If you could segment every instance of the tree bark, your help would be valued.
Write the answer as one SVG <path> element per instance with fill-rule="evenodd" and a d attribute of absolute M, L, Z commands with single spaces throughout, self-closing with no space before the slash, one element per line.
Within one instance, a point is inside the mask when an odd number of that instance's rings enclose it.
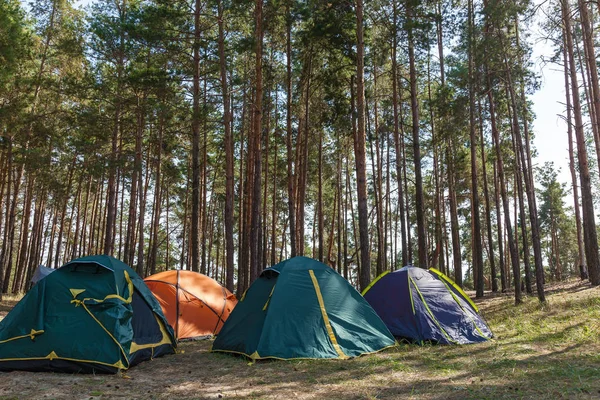
<path fill-rule="evenodd" d="M 472 234 L 473 250 L 473 265 L 474 279 L 476 286 L 476 298 L 484 297 L 483 251 L 481 239 L 480 203 L 478 189 L 477 147 L 476 142 L 477 139 L 475 117 L 475 83 L 473 53 L 475 51 L 474 38 L 474 12 L 472 0 L 469 0 L 469 35 L 469 58 L 468 62 L 469 78 L 469 115 L 470 137 L 471 171 L 471 192 L 472 208 L 473 230 Z"/>
<path fill-rule="evenodd" d="M 364 64 L 363 7 L 363 0 L 356 0 L 357 38 L 357 86 L 356 90 L 357 122 L 357 130 L 354 139 L 357 186 L 360 242 L 360 252 L 361 266 L 359 278 L 359 286 L 361 290 L 365 288 L 369 285 L 371 278 L 368 221 L 367 188 L 366 183 L 365 116 Z"/>
<path fill-rule="evenodd" d="M 202 35 L 200 24 L 200 17 L 202 10 L 202 2 L 199 0 L 195 0 L 194 19 L 193 54 L 192 67 L 193 71 L 192 104 L 192 177 L 191 228 L 191 271 L 200 272 L 200 208 L 201 204 L 200 189 L 200 104 L 200 54 L 199 50 L 201 45 Z"/>
<path fill-rule="evenodd" d="M 575 134 L 577 142 L 578 159 L 580 176 L 580 180 L 582 203 L 582 217 L 586 259 L 587 265 L 589 269 L 589 274 L 592 285 L 600 285 L 600 270 L 598 252 L 598 245 L 591 185 L 591 178 L 588 163 L 586 144 L 583 128 L 583 124 L 577 78 L 577 73 L 573 51 L 573 43 L 571 27 L 571 19 L 567 0 L 562 0 L 562 14 L 569 58 L 569 67 L 571 78 L 571 84 L 573 103 L 573 109 L 575 120 Z M 585 5 L 585 9 L 587 12 L 587 6 Z M 597 114 L 600 114 L 600 109 Z"/>
<path fill-rule="evenodd" d="M 227 71 L 225 49 L 224 14 L 223 2 L 219 0 L 218 5 L 218 14 L 219 35 L 218 44 L 220 73 L 222 94 L 223 95 L 224 117 L 223 121 L 225 134 L 224 141 L 225 146 L 226 172 L 225 221 L 226 280 L 225 287 L 233 293 L 234 288 L 234 241 L 233 237 L 234 219 L 234 148 L 232 130 L 231 126 L 232 120 L 230 105 L 231 102 L 230 97 L 227 76 Z"/>
<path fill-rule="evenodd" d="M 392 63 L 391 80 L 392 78 L 392 98 L 394 121 L 394 140 L 396 156 L 397 189 L 398 191 L 398 202 L 400 222 L 402 262 L 402 266 L 407 265 L 409 261 L 408 252 L 407 231 L 405 215 L 404 198 L 404 187 L 402 171 L 403 160 L 401 161 L 403 155 L 402 151 L 403 145 L 403 135 L 400 136 L 399 120 L 398 89 L 398 69 L 397 58 L 398 34 L 397 30 L 398 20 L 398 11 L 396 1 L 393 1 L 393 37 L 391 53 Z"/>
<path fill-rule="evenodd" d="M 589 279 L 587 268 L 585 261 L 584 247 L 581 222 L 581 212 L 579 202 L 579 191 L 575 166 L 573 139 L 572 110 L 569 82 L 569 63 L 566 46 L 566 34 L 563 26 L 563 55 L 565 88 L 566 108 L 567 114 L 566 118 L 568 139 L 569 157 L 569 166 L 571 177 L 571 181 L 573 192 L 573 196 L 578 249 L 578 266 L 581 280 L 585 280 Z"/>
<path fill-rule="evenodd" d="M 416 199 L 415 199 L 417 226 L 418 259 L 419 267 L 427 269 L 428 267 L 425 225 L 425 218 L 423 210 L 424 206 L 423 183 L 421 161 L 420 135 L 419 128 L 419 108 L 417 78 L 414 42 L 413 24 L 412 19 L 415 18 L 412 2 L 408 0 L 406 12 L 408 20 L 410 21 L 407 29 L 408 41 L 409 71 L 411 92 L 412 127 L 413 147 L 413 151 L 415 174 Z"/>

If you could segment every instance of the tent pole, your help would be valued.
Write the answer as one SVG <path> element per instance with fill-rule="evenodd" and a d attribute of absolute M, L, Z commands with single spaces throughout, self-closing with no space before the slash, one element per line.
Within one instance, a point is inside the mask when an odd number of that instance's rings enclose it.
<path fill-rule="evenodd" d="M 177 341 L 179 337 L 178 327 L 179 325 L 179 286 L 180 274 L 180 270 L 177 270 L 177 274 L 176 293 L 176 319 L 175 334 Z"/>

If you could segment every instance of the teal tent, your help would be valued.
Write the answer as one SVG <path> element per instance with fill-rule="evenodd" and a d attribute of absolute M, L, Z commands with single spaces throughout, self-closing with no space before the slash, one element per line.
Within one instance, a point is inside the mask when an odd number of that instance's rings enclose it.
<path fill-rule="evenodd" d="M 131 268 L 114 258 L 107 256 L 89 256 L 72 261 L 58 269 L 38 282 L 0 323 L 0 371 L 20 370 L 99 373 L 114 373 L 128 368 L 142 361 L 174 352 L 176 344 L 172 329 L 163 314 L 160 306 L 143 281 Z"/>
<path fill-rule="evenodd" d="M 344 359 L 378 351 L 395 344 L 395 340 L 385 325 L 366 301 L 350 284 L 333 269 L 317 261 L 304 257 L 295 257 L 264 270 L 242 297 L 222 328 L 213 345 L 212 351 L 242 354 L 252 359 L 339 358 Z"/>

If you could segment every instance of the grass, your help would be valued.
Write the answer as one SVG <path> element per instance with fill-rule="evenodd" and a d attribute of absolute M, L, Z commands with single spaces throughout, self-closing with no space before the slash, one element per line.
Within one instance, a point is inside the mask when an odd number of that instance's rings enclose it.
<path fill-rule="evenodd" d="M 481 344 L 466 346 L 418 346 L 402 344 L 382 352 L 349 360 L 311 360 L 249 362 L 244 358 L 208 352 L 210 341 L 186 342 L 180 345 L 182 353 L 145 362 L 127 371 L 126 375 L 101 376 L 14 372 L 0 375 L 0 399 L 45 398 L 79 399 L 88 398 L 166 399 L 170 398 L 203 399 L 219 398 L 232 399 L 392 399 L 399 398 L 422 399 L 584 399 L 600 397 L 600 288 L 592 288 L 586 283 L 572 281 L 548 288 L 548 304 L 542 305 L 533 297 L 526 298 L 524 304 L 514 307 L 512 296 L 497 294 L 477 302 L 496 336 L 494 340 Z"/>

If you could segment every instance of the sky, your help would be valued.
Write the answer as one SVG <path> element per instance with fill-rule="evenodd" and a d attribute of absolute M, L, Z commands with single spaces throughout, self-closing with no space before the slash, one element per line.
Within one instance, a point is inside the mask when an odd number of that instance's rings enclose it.
<path fill-rule="evenodd" d="M 535 135 L 533 144 L 539 154 L 534 161 L 536 165 L 541 166 L 547 161 L 553 161 L 557 169 L 561 169 L 558 179 L 561 182 L 568 182 L 570 187 L 571 178 L 569 173 L 567 126 L 565 122 L 560 116 L 565 114 L 565 104 L 564 73 L 557 64 L 544 63 L 542 59 L 547 59 L 554 53 L 550 44 L 539 39 L 539 34 L 537 42 L 534 36 L 533 53 L 534 71 L 539 75 L 542 88 L 529 97 L 533 104 L 533 110 L 536 116 L 533 129 Z"/>

